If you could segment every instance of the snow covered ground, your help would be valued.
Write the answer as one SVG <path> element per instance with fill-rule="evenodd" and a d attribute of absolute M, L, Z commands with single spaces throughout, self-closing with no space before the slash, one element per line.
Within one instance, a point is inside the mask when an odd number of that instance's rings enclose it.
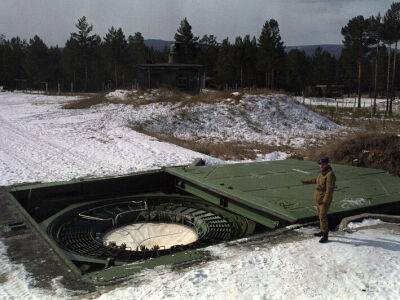
<path fill-rule="evenodd" d="M 188 105 L 165 103 L 157 103 L 140 106 L 131 111 L 130 118 L 131 124 L 155 133 L 170 134 L 180 139 L 213 142 L 229 141 L 238 142 L 255 142 L 272 145 L 286 145 L 296 148 L 303 147 L 321 138 L 331 135 L 337 132 L 341 127 L 325 117 L 317 114 L 297 103 L 290 97 L 283 95 L 276 95 L 260 96 L 244 95 L 239 102 L 233 99 L 223 99 L 216 103 L 193 103 Z"/>
<path fill-rule="evenodd" d="M 78 297 L 109 299 L 161 299 L 165 298 L 186 299 L 235 299 L 239 298 L 262 299 L 324 298 L 359 299 L 398 299 L 400 295 L 400 231 L 385 229 L 365 229 L 354 233 L 334 234 L 331 243 L 320 245 L 315 238 L 311 238 L 308 229 L 303 229 L 299 231 L 301 238 L 277 244 L 267 242 L 259 244 L 220 245 L 209 247 L 210 251 L 220 258 L 179 271 L 163 267 L 143 272 L 139 277 L 113 289 L 101 290 L 91 295 L 79 295 Z M 214 164 L 223 162 L 177 146 L 161 142 L 132 130 L 127 126 L 138 117 L 150 121 L 152 116 L 157 121 L 164 111 L 173 111 L 173 105 L 143 107 L 141 114 L 127 105 L 104 105 L 78 110 L 63 110 L 60 106 L 74 99 L 67 97 L 5 93 L 0 93 L 0 186 L 30 181 L 56 181 L 88 176 L 114 175 L 157 168 L 161 166 L 190 163 L 194 158 L 203 157 Z M 5 244 L 0 239 L 0 299 L 67 299 L 74 294 L 62 287 L 56 277 L 52 282 L 53 290 L 42 290 L 34 287 L 34 280 L 21 265 L 12 263 L 7 256 Z M 260 121 L 286 116 L 290 125 L 299 123 L 306 130 L 327 124 L 317 116 L 290 104 L 288 98 L 271 96 L 267 97 L 251 97 L 245 100 L 241 107 L 249 107 L 249 124 L 256 119 Z M 231 126 L 237 132 L 242 126 L 244 132 L 230 135 L 245 138 L 250 127 L 239 117 L 230 121 L 231 116 L 236 116 L 229 104 L 218 105 L 218 114 L 206 120 L 199 128 L 205 124 L 214 129 L 208 132 L 219 132 L 212 122 L 221 118 L 225 121 L 218 126 Z M 285 153 L 274 153 L 258 158 L 268 160 L 284 158 Z M 281 125 L 284 132 L 288 127 L 273 122 L 268 125 L 276 130 Z M 194 109 L 193 114 L 201 117 L 201 112 Z M 169 128 L 183 130 L 183 125 Z M 205 105 L 208 114 L 213 114 L 212 110 Z M 336 125 L 328 123 L 330 129 L 336 129 Z M 328 131 L 320 129 L 315 135 Z M 234 124 L 240 121 L 240 127 Z"/>
<path fill-rule="evenodd" d="M 173 271 L 167 267 L 161 267 L 143 272 L 137 277 L 117 287 L 104 291 L 100 290 L 89 297 L 101 299 L 308 299 L 400 299 L 400 231 L 380 228 L 362 228 L 358 225 L 358 231 L 351 233 L 334 233 L 329 244 L 319 244 L 317 238 L 313 238 L 309 235 L 317 229 L 298 229 L 300 236 L 294 240 L 276 244 L 268 242 L 255 244 L 245 243 L 233 246 L 219 245 L 208 247 L 212 254 L 218 258 L 208 262 L 178 271 Z M 6 249 L 0 240 L 0 264 L 3 268 L 0 272 L 6 282 L 0 282 L 0 299 L 60 299 L 67 298 L 73 294 L 62 288 L 55 278 L 52 291 L 33 288 L 33 280 L 21 265 L 16 265 L 10 262 L 5 254 Z"/>
<path fill-rule="evenodd" d="M 312 238 L 274 245 L 267 243 L 250 248 L 245 245 L 229 248 L 223 245 L 214 246 L 209 248 L 219 259 L 183 272 L 160 271 L 156 270 L 147 272 L 146 276 L 151 276 L 152 285 L 144 282 L 138 286 L 119 288 L 103 295 L 99 299 L 164 299 L 168 298 L 185 299 L 305 299 L 309 298 L 320 299 L 398 299 L 400 295 L 400 283 L 398 279 L 400 274 L 400 234 L 377 229 L 369 229 L 350 234 L 336 235 L 331 238 L 331 242 L 325 245 L 319 244 L 316 238 Z M 155 285 L 163 288 L 154 289 Z"/>
<path fill-rule="evenodd" d="M 7 185 L 15 183 L 41 181 L 61 181 L 81 177 L 114 175 L 159 168 L 166 165 L 177 165 L 188 164 L 198 157 L 202 157 L 211 163 L 216 163 L 218 160 L 171 144 L 160 142 L 153 138 L 134 131 L 127 127 L 129 112 L 124 106 L 104 106 L 80 110 L 69 110 L 61 109 L 62 105 L 74 99 L 70 97 L 61 97 L 38 95 L 7 93 L 0 93 L 0 185 Z"/>

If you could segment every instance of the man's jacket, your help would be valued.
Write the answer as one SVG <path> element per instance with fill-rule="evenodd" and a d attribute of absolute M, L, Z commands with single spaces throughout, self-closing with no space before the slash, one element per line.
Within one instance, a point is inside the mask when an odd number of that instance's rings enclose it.
<path fill-rule="evenodd" d="M 336 183 L 336 177 L 331 167 L 329 167 L 317 177 L 312 179 L 304 180 L 303 179 L 303 183 L 308 184 L 316 184 L 316 189 L 314 193 L 314 199 L 317 204 L 322 205 L 320 204 L 330 205 L 333 197 L 333 193 Z"/>

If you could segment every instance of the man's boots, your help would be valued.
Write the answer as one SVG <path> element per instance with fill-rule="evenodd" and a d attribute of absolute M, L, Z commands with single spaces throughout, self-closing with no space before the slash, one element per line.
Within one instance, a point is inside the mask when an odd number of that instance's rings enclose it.
<path fill-rule="evenodd" d="M 321 232 L 315 233 L 314 232 L 314 236 L 317 237 L 322 237 L 323 236 L 323 232 L 319 231 Z"/>
<path fill-rule="evenodd" d="M 327 243 L 328 241 L 328 233 L 324 233 L 323 232 L 322 237 L 319 241 L 321 243 Z"/>

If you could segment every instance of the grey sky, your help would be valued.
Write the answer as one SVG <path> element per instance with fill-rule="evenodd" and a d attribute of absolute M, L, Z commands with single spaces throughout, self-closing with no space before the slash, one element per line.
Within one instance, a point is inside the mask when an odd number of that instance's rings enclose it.
<path fill-rule="evenodd" d="M 181 19 L 187 17 L 196 35 L 215 34 L 219 41 L 228 36 L 231 40 L 234 36 L 249 34 L 258 36 L 266 19 L 274 18 L 278 20 L 281 30 L 281 34 L 286 45 L 329 44 L 341 43 L 340 28 L 345 25 L 351 17 L 361 14 L 367 16 L 380 12 L 384 13 L 394 0 L 235 0 L 0 0 L 0 32 L 9 37 L 18 35 L 24 38 L 29 38 L 36 34 L 43 38 L 48 44 L 63 46 L 70 33 L 75 31 L 74 25 L 79 17 L 85 15 L 94 26 L 94 31 L 103 37 L 109 27 L 122 27 L 127 36 L 140 30 L 146 39 L 153 38 L 172 40 Z"/>

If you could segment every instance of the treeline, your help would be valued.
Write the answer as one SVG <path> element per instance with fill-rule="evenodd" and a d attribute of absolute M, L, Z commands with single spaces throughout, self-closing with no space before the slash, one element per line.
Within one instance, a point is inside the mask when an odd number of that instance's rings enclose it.
<path fill-rule="evenodd" d="M 291 50 L 287 54 L 280 34 L 278 21 L 272 19 L 266 21 L 259 37 L 247 35 L 231 41 L 227 38 L 219 42 L 214 35 L 205 35 L 201 38 L 194 36 L 191 26 L 186 18 L 182 20 L 175 36 L 175 41 L 180 44 L 178 56 L 181 63 L 199 63 L 205 66 L 209 83 L 217 88 L 234 87 L 266 87 L 272 89 L 282 89 L 300 95 L 307 87 L 321 84 L 340 85 L 349 93 L 364 93 L 368 92 L 372 95 L 384 95 L 392 99 L 399 81 L 397 44 L 400 39 L 400 2 L 395 2 L 382 18 L 380 15 L 368 17 L 358 16 L 350 20 L 341 31 L 343 38 L 343 50 L 339 59 L 319 47 L 311 57 L 301 50 Z M 86 91 L 98 91 L 114 88 L 130 87 L 135 81 L 135 64 L 148 62 L 155 63 L 168 61 L 168 48 L 161 52 L 146 47 L 141 32 L 126 37 L 122 29 L 112 27 L 103 38 L 93 33 L 93 28 L 83 16 L 76 25 L 77 31 L 71 35 L 64 48 L 48 47 L 37 35 L 28 42 L 17 37 L 7 40 L 4 36 L 0 37 L 0 84 L 12 89 L 24 85 L 30 88 L 43 88 L 46 81 L 53 90 L 60 84 L 63 90 Z"/>
<path fill-rule="evenodd" d="M 81 17 L 76 25 L 77 32 L 71 34 L 64 47 L 48 47 L 39 36 L 35 36 L 28 41 L 15 37 L 7 40 L 4 35 L 0 35 L 0 84 L 9 89 L 45 89 L 46 83 L 49 89 L 57 90 L 59 86 L 62 91 L 100 91 L 115 88 L 131 86 L 135 77 L 135 65 L 148 62 L 164 62 L 167 58 L 166 54 L 145 46 L 143 35 L 139 32 L 126 37 L 122 29 L 111 27 L 103 38 L 93 33 L 93 26 L 89 24 L 85 17 Z"/>

